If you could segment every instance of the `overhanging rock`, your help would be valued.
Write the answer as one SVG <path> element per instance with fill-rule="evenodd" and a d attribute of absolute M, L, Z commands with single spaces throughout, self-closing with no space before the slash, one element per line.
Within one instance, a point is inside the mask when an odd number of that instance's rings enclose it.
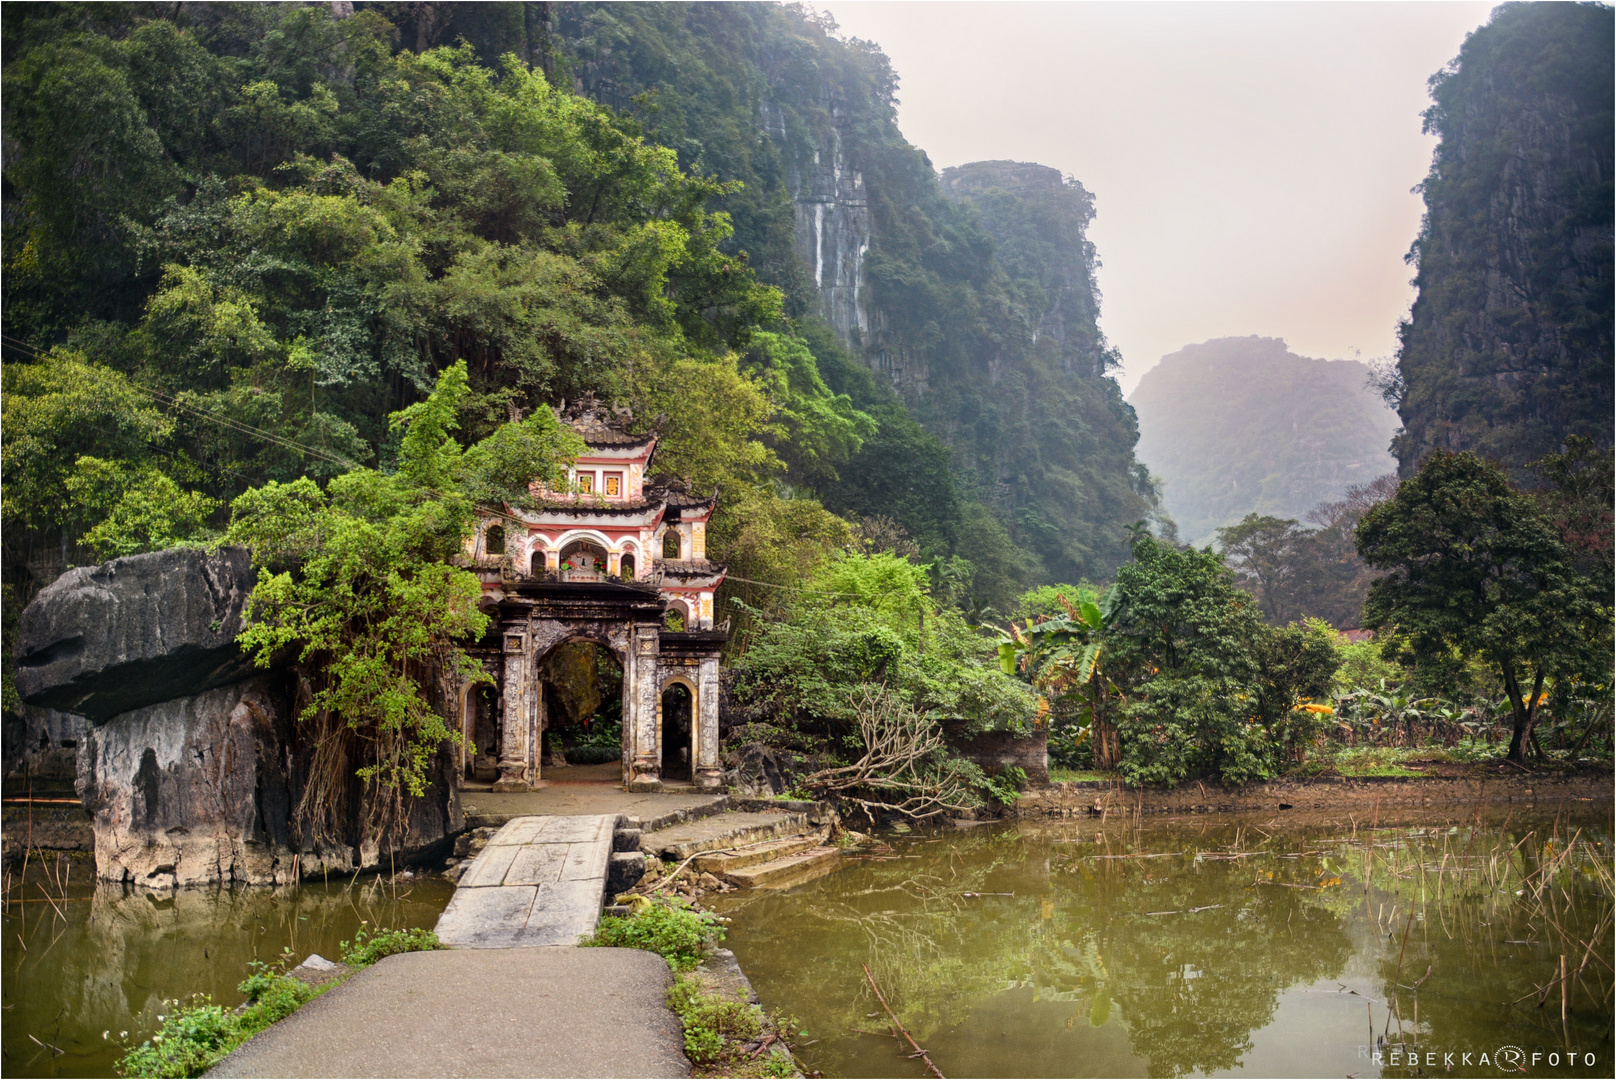
<path fill-rule="evenodd" d="M 241 613 L 257 577 L 244 548 L 225 548 L 211 554 L 197 548 L 176 548 L 112 560 L 102 565 L 72 569 L 41 591 L 20 617 L 15 679 L 19 695 L 29 704 L 81 715 L 99 724 L 125 712 L 237 682 L 254 674 L 251 661 L 234 641 L 241 628 Z"/>

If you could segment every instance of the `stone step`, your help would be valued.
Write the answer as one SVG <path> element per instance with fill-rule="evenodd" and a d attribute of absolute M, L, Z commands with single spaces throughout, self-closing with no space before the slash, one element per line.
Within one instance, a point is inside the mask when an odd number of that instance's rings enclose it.
<path fill-rule="evenodd" d="M 807 814 L 772 812 L 768 813 L 727 813 L 696 821 L 688 821 L 665 829 L 644 832 L 640 849 L 651 855 L 667 859 L 683 860 L 697 853 L 735 847 L 771 838 L 796 835 L 808 831 Z"/>
<path fill-rule="evenodd" d="M 730 883 L 743 888 L 788 888 L 833 870 L 840 855 L 839 849 L 832 847 L 815 847 L 747 868 L 728 871 L 721 876 Z"/>
<path fill-rule="evenodd" d="M 822 843 L 823 835 L 817 832 L 757 843 L 734 849 L 723 849 L 696 856 L 693 865 L 698 871 L 709 872 L 721 877 L 728 871 L 744 869 L 803 851 Z"/>

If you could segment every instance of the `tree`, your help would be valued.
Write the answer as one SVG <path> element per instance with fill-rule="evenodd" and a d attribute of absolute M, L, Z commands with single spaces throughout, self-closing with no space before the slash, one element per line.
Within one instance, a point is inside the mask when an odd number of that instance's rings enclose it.
<path fill-rule="evenodd" d="M 1296 596 L 1308 569 L 1305 564 L 1309 538 L 1308 530 L 1300 528 L 1297 521 L 1250 513 L 1239 524 L 1215 530 L 1225 562 L 1230 563 L 1243 587 L 1252 593 L 1271 624 L 1283 624 L 1302 615 Z"/>
<path fill-rule="evenodd" d="M 1144 535 L 1134 545 L 1134 560 L 1117 571 L 1121 605 L 1110 634 L 1110 674 L 1124 701 L 1120 711 L 1121 771 L 1129 784 L 1176 783 L 1198 773 L 1216 773 L 1227 783 L 1239 784 L 1271 776 L 1304 745 L 1315 724 L 1314 715 L 1298 707 L 1328 693 L 1337 662 L 1331 636 L 1318 628 L 1266 626 L 1249 595 L 1237 588 L 1231 572 L 1211 549 L 1182 551 Z"/>
<path fill-rule="evenodd" d="M 466 366 L 462 361 L 444 371 L 430 397 L 392 415 L 392 426 L 399 439 L 398 469 L 390 474 L 360 468 L 334 478 L 324 490 L 308 478 L 251 489 L 234 500 L 228 540 L 248 546 L 261 573 L 248 601 L 240 643 L 261 667 L 288 653 L 309 670 L 314 692 L 298 720 L 310 727 L 314 755 L 296 819 L 317 841 L 340 835 L 343 794 L 354 771 L 368 787 L 367 827 L 373 837 L 404 825 L 404 799 L 422 794 L 431 781 L 432 760 L 444 742 L 458 739 L 435 706 L 466 682 L 485 678 L 461 646 L 484 635 L 489 618 L 477 608 L 482 589 L 475 575 L 450 564 L 473 526 L 477 505 L 526 502 L 530 480 L 564 483 L 564 465 L 582 449 L 581 441 L 548 410 L 507 425 L 465 450 L 453 437 L 458 409 L 468 392 Z"/>
<path fill-rule="evenodd" d="M 1368 511 L 1356 529 L 1357 548 L 1368 565 L 1386 574 L 1371 585 L 1365 607 L 1365 626 L 1389 632 L 1383 651 L 1388 657 L 1414 663 L 1486 655 L 1501 673 L 1514 721 L 1508 759 L 1523 764 L 1548 679 L 1609 678 L 1612 598 L 1591 578 L 1576 572 L 1573 553 L 1533 498 L 1512 488 L 1502 470 L 1469 453 L 1437 452 L 1427 457 L 1418 474 L 1402 483 L 1394 497 Z"/>

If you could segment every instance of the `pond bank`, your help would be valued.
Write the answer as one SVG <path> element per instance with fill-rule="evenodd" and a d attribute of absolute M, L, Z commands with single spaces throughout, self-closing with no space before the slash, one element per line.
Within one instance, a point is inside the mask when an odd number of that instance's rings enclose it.
<path fill-rule="evenodd" d="M 1444 769 L 1445 775 L 1406 777 L 1350 777 L 1284 778 L 1234 788 L 1210 782 L 1190 782 L 1175 788 L 1125 788 L 1118 782 L 1092 781 L 1065 782 L 1025 792 L 1006 812 L 1009 817 L 1068 817 L 1081 815 L 1276 812 L 1298 810 L 1357 812 L 1376 808 L 1475 805 L 1519 805 L 1550 809 L 1561 803 L 1582 803 L 1613 798 L 1613 778 L 1610 769 L 1524 772 L 1509 765 Z"/>

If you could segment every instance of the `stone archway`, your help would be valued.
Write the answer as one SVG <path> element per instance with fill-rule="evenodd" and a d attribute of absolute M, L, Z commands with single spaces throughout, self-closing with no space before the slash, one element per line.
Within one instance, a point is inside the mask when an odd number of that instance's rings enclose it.
<path fill-rule="evenodd" d="M 696 687 L 684 677 L 673 677 L 663 681 L 659 702 L 658 741 L 660 749 L 661 777 L 665 781 L 693 782 L 696 778 L 695 768 L 700 758 L 699 710 Z"/>
<path fill-rule="evenodd" d="M 575 637 L 558 643 L 537 660 L 535 676 L 539 684 L 539 757 L 553 766 L 576 762 L 556 759 L 555 751 L 558 744 L 604 746 L 603 740 L 609 740 L 610 753 L 593 748 L 586 752 L 599 758 L 590 764 L 620 760 L 622 747 L 621 726 L 625 681 L 621 654 L 607 644 L 589 637 Z"/>

